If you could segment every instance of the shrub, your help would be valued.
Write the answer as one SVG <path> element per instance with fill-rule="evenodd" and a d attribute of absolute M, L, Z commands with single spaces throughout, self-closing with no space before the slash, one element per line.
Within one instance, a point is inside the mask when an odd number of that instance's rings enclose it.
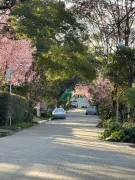
<path fill-rule="evenodd" d="M 12 125 L 13 124 L 15 124 L 19 122 L 28 122 L 32 120 L 33 116 L 33 102 L 32 102 L 28 100 L 23 97 L 16 95 L 12 94 L 11 96 L 9 93 L 5 92 L 0 92 L 0 125 L 5 125 L 9 124 L 9 119 L 11 114 Z"/>
<path fill-rule="evenodd" d="M 103 126 L 104 128 L 108 128 L 112 131 L 119 130 L 121 128 L 121 124 L 114 119 L 112 118 L 110 119 L 109 119 L 103 122 Z"/>
<path fill-rule="evenodd" d="M 4 125 L 8 123 L 8 120 L 9 108 L 10 94 L 5 92 L 0 92 L 0 125 Z"/>
<path fill-rule="evenodd" d="M 108 125 L 108 129 L 109 128 L 111 132 L 113 132 L 121 130 L 122 127 L 120 123 L 115 121 L 114 122 L 110 122 Z"/>
<path fill-rule="evenodd" d="M 47 114 L 47 117 L 52 117 L 52 112 L 50 110 Z"/>
<path fill-rule="evenodd" d="M 41 113 L 41 117 L 52 117 L 52 112 L 50 111 L 46 112 Z"/>
<path fill-rule="evenodd" d="M 99 106 L 99 115 L 102 121 L 109 119 L 111 116 L 112 118 L 112 108 L 110 104 L 104 105 L 106 104 L 101 103 Z"/>
<path fill-rule="evenodd" d="M 109 138 L 107 137 L 111 136 L 111 132 L 107 127 L 107 130 L 106 128 L 102 134 L 101 133 L 101 138 L 104 139 Z"/>
<path fill-rule="evenodd" d="M 124 123 L 123 128 L 123 132 L 124 130 L 125 135 L 122 139 L 123 142 L 130 142 L 135 143 L 135 124 L 133 123 Z"/>
<path fill-rule="evenodd" d="M 106 128 L 102 134 L 101 138 L 105 139 L 108 138 L 109 138 L 110 141 L 114 141 L 129 142 L 135 143 L 135 124 L 131 122 L 127 122 L 123 124 L 121 124 L 112 119 L 107 120 L 104 124 L 105 129 Z"/>
<path fill-rule="evenodd" d="M 111 136 L 114 141 L 122 141 L 122 140 L 125 135 L 123 129 L 121 129 L 121 130 L 113 132 L 112 134 L 111 132 Z"/>
<path fill-rule="evenodd" d="M 17 95 L 12 95 L 10 96 L 10 100 L 9 104 L 11 113 L 12 124 L 14 124 L 22 121 L 22 122 L 26 120 L 27 118 L 29 106 L 29 104 L 28 100 L 24 98 Z"/>
<path fill-rule="evenodd" d="M 114 119 L 110 119 L 106 121 L 105 120 L 103 125 L 104 127 L 105 128 L 106 128 L 102 134 L 102 138 L 105 139 L 111 136 L 112 137 L 111 141 L 114 137 L 114 139 L 118 139 L 119 141 L 119 135 L 118 135 L 120 132 L 122 128 L 121 124 Z"/>

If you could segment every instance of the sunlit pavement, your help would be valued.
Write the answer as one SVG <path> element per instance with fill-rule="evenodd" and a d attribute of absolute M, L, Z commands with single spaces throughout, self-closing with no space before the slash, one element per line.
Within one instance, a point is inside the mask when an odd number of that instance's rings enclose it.
<path fill-rule="evenodd" d="M 107 142 L 102 141 L 98 138 L 102 129 L 96 128 L 96 124 L 97 124 L 99 120 L 97 116 L 86 116 L 84 110 L 75 109 L 77 110 L 69 110 L 66 120 L 55 120 L 24 130 L 12 135 L 13 136 L 5 137 L 0 139 L 0 180 L 131 180 L 135 179 L 135 148 L 131 148 L 128 144 Z"/>

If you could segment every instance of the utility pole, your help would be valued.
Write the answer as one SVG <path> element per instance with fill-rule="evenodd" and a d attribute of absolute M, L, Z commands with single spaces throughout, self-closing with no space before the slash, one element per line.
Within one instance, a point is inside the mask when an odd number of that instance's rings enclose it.
<path fill-rule="evenodd" d="M 9 67 L 6 71 L 6 76 L 9 82 L 9 89 L 10 95 L 11 97 L 12 89 L 12 80 L 11 82 L 12 76 L 12 74 L 11 65 L 10 68 Z M 11 109 L 11 105 L 10 108 L 10 115 L 9 119 L 10 123 L 10 127 L 12 124 L 12 120 Z"/>

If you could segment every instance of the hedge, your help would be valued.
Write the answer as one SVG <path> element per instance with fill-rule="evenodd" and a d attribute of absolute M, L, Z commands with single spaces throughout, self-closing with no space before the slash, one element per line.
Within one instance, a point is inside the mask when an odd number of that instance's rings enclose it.
<path fill-rule="evenodd" d="M 11 115 L 12 124 L 15 124 L 19 122 L 28 122 L 32 121 L 33 115 L 33 102 L 23 97 L 13 94 L 10 95 L 8 92 L 0 92 L 0 125 L 9 125 L 10 117 L 10 113 Z"/>

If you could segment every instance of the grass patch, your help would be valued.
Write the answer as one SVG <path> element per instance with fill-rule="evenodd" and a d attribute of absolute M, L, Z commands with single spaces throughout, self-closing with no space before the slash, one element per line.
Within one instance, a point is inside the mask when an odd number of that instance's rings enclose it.
<path fill-rule="evenodd" d="M 1 132 L 4 131 L 2 132 L 11 131 L 16 131 L 17 130 L 26 128 L 31 127 L 37 123 L 35 122 L 20 122 L 18 123 L 17 123 L 11 126 L 4 126 L 0 127 Z"/>
<path fill-rule="evenodd" d="M 49 118 L 47 117 L 40 117 L 34 116 L 33 119 L 33 121 L 37 121 L 46 120 Z"/>
<path fill-rule="evenodd" d="M 18 128 L 22 129 L 30 127 L 31 127 L 35 124 L 32 122 L 26 122 L 28 123 L 24 122 L 20 122 L 12 126 L 12 128 Z"/>
<path fill-rule="evenodd" d="M 20 122 L 11 126 L 4 126 L 0 127 L 0 137 L 4 137 L 10 135 L 8 134 L 21 130 L 19 129 L 23 129 L 31 127 L 39 123 L 33 121 L 31 122 Z"/>
<path fill-rule="evenodd" d="M 0 129 L 0 133 L 9 133 L 11 131 L 8 129 Z"/>
<path fill-rule="evenodd" d="M 4 137 L 8 135 L 10 135 L 8 134 L 12 131 L 8 129 L 0 129 L 0 137 Z"/>

